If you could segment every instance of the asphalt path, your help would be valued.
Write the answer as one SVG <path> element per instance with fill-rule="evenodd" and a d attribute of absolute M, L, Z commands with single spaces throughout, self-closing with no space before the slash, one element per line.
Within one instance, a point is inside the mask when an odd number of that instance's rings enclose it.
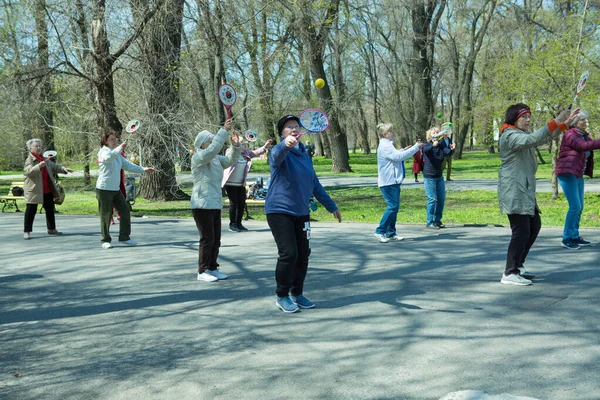
<path fill-rule="evenodd" d="M 433 399 L 456 400 L 561 399 L 596 400 L 600 398 L 600 287 L 599 250 L 600 230 L 582 229 L 582 235 L 596 244 L 574 252 L 560 247 L 561 228 L 543 228 L 525 266 L 538 275 L 533 286 L 518 287 L 499 284 L 511 230 L 506 227 L 480 226 L 452 226 L 436 232 L 412 224 L 397 227 L 405 241 L 381 244 L 373 238 L 374 224 L 321 222 L 313 224 L 310 268 L 304 292 L 318 307 L 295 314 L 284 314 L 274 306 L 274 268 L 278 252 L 266 222 L 247 221 L 248 233 L 223 232 L 219 263 L 230 279 L 213 283 L 197 282 L 198 233 L 192 219 L 133 218 L 132 236 L 140 245 L 101 250 L 98 217 L 57 215 L 57 226 L 65 235 L 53 237 L 46 236 L 43 215 L 37 215 L 31 240 L 23 241 L 23 213 L 1 213 L 0 218 L 0 399 L 248 399 Z"/>
<path fill-rule="evenodd" d="M 369 177 L 353 176 L 349 174 L 347 175 L 325 176 L 320 176 L 319 179 L 324 187 L 352 187 L 377 186 L 377 177 Z M 497 180 L 467 180 L 455 179 L 446 183 L 447 190 L 484 190 L 497 191 Z M 600 193 L 600 179 L 585 179 L 585 192 Z M 537 179 L 536 192 L 552 192 L 551 180 L 541 179 Z M 420 174 L 418 183 L 414 182 L 414 178 L 409 176 L 403 181 L 403 188 L 415 188 L 423 185 L 422 174 Z M 192 175 L 179 173 L 177 176 L 178 182 L 192 182 Z M 264 182 L 268 180 L 268 175 L 249 173 L 247 181 L 252 182 L 258 177 L 262 177 Z M 23 180 L 23 175 L 6 175 L 0 177 L 0 179 L 11 180 Z M 75 177 L 83 177 L 82 171 L 77 171 L 67 175 L 60 175 L 64 178 Z M 97 171 L 93 170 L 91 175 L 95 176 Z M 559 193 L 563 192 L 559 184 Z"/>

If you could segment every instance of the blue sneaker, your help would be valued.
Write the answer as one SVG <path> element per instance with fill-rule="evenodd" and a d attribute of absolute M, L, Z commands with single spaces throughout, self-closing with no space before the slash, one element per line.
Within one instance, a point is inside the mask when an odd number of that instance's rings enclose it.
<path fill-rule="evenodd" d="M 572 241 L 580 246 L 590 246 L 591 244 L 591 242 L 585 240 L 581 237 L 579 237 L 577 238 L 572 240 Z"/>
<path fill-rule="evenodd" d="M 289 298 L 291 297 L 277 297 L 276 302 L 276 306 L 286 313 L 294 313 L 298 311 L 299 311 L 299 309 L 297 305 Z"/>
<path fill-rule="evenodd" d="M 297 295 L 299 296 L 290 296 L 292 302 L 299 307 L 303 309 L 307 309 L 314 308 L 315 304 L 302 295 Z"/>
<path fill-rule="evenodd" d="M 572 240 L 574 239 L 567 239 L 562 241 L 561 245 L 566 248 L 569 249 L 575 250 L 580 249 L 580 245 L 577 243 Z"/>

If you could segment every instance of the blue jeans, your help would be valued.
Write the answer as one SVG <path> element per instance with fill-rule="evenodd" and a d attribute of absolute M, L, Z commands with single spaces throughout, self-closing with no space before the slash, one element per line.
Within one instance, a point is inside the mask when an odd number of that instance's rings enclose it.
<path fill-rule="evenodd" d="M 437 223 L 441 222 L 446 195 L 444 177 L 439 177 L 437 178 L 424 178 L 424 183 L 426 194 L 428 198 L 427 205 L 427 224 Z"/>
<path fill-rule="evenodd" d="M 391 237 L 396 235 L 396 228 L 395 226 L 400 203 L 400 184 L 394 184 L 380 187 L 384 199 L 388 206 L 385 210 L 378 227 L 377 227 L 375 233 L 384 235 L 386 237 Z"/>
<path fill-rule="evenodd" d="M 569 205 L 569 208 L 566 217 L 563 234 L 563 240 L 571 239 L 575 239 L 579 237 L 579 228 L 581 216 L 584 206 L 584 177 L 578 178 L 573 174 L 557 175 L 557 177 L 561 186 Z"/>

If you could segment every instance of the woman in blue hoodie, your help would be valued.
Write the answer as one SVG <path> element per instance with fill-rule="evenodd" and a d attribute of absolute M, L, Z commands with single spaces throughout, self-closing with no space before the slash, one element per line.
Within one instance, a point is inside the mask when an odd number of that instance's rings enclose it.
<path fill-rule="evenodd" d="M 287 115 L 278 120 L 277 127 L 281 142 L 272 148 L 269 159 L 271 174 L 265 205 L 265 211 L 268 223 L 278 248 L 278 257 L 276 269 L 276 306 L 286 313 L 295 313 L 301 308 L 315 308 L 314 304 L 303 295 L 303 287 L 308 267 L 308 260 L 310 253 L 310 237 L 309 200 L 313 196 L 341 222 L 341 213 L 334 202 L 326 192 L 318 180 L 310 158 L 305 147 L 300 141 L 300 126 L 298 116 Z"/>

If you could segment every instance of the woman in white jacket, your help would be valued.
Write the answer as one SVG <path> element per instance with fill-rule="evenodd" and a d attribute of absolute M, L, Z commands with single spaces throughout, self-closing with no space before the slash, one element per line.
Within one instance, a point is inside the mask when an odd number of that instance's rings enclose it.
<path fill-rule="evenodd" d="M 121 215 L 119 230 L 119 242 L 129 245 L 134 245 L 138 244 L 134 240 L 130 239 L 131 227 L 130 213 L 129 206 L 122 192 L 120 191 L 121 169 L 128 171 L 140 173 L 149 172 L 153 172 L 154 168 L 146 168 L 133 164 L 125 158 L 120 155 L 126 149 L 126 143 L 119 144 L 118 132 L 112 131 L 104 131 L 101 136 L 101 148 L 98 153 L 99 174 L 96 185 L 96 196 L 98 201 L 101 225 L 102 245 L 103 250 L 112 248 L 109 230 L 113 212 L 113 206 Z"/>
<path fill-rule="evenodd" d="M 242 150 L 237 132 L 232 134 L 232 144 L 227 156 L 218 155 L 231 133 L 232 123 L 229 118 L 225 123 L 223 128 L 215 135 L 206 130 L 199 133 L 194 141 L 195 151 L 192 157 L 191 168 L 194 183 L 191 198 L 191 207 L 195 222 L 200 235 L 199 247 L 198 274 L 197 278 L 199 281 L 212 282 L 228 277 L 218 270 L 219 265 L 217 261 L 221 240 L 221 213 L 223 205 L 221 184 L 223 177 L 224 169 L 229 167 L 238 160 Z"/>
<path fill-rule="evenodd" d="M 391 241 L 400 241 L 404 239 L 396 234 L 396 221 L 400 203 L 400 186 L 405 176 L 404 160 L 412 156 L 420 149 L 424 146 L 423 142 L 418 141 L 413 145 L 401 150 L 396 149 L 393 142 L 395 138 L 393 130 L 393 125 L 389 123 L 380 123 L 377 127 L 377 132 L 380 139 L 377 151 L 378 169 L 378 186 L 387 205 L 379 224 L 375 231 L 375 237 L 381 243 L 387 243 Z"/>

